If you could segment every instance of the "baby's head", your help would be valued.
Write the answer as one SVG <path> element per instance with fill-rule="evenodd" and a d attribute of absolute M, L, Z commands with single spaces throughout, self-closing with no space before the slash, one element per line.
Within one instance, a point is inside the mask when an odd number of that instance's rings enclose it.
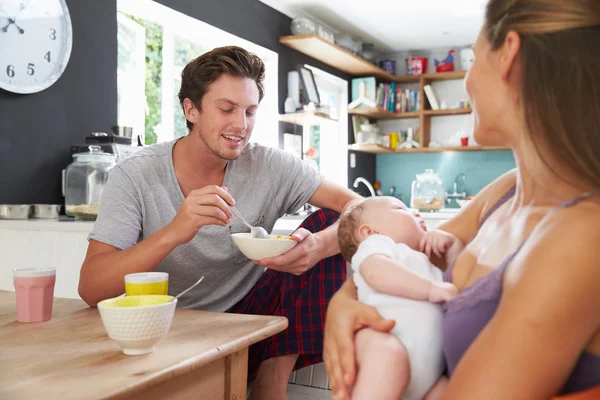
<path fill-rule="evenodd" d="M 338 239 L 342 256 L 348 261 L 352 259 L 360 243 L 372 234 L 380 234 L 388 236 L 398 243 L 403 243 L 416 250 L 426 229 L 423 220 L 415 216 L 401 201 L 394 197 L 382 196 L 356 200 L 350 203 L 339 219 Z"/>

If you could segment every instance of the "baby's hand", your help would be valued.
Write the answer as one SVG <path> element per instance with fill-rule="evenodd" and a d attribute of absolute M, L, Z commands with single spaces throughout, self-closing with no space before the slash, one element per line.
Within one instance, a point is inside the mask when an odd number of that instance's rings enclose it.
<path fill-rule="evenodd" d="M 458 294 L 458 290 L 456 286 L 451 283 L 441 282 L 432 282 L 429 293 L 429 301 L 435 303 L 448 301 L 457 296 Z"/>
<path fill-rule="evenodd" d="M 431 257 L 432 250 L 434 254 L 441 258 L 444 253 L 453 245 L 456 239 L 453 235 L 443 231 L 436 229 L 425 233 L 423 237 L 420 242 L 420 251 L 425 253 L 427 257 Z"/>

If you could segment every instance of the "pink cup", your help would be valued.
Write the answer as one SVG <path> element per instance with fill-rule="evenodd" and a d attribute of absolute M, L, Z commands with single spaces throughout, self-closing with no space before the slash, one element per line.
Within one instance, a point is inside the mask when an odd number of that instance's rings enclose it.
<path fill-rule="evenodd" d="M 13 270 L 13 277 L 16 297 L 17 309 L 17 318 L 19 322 L 39 322 L 51 320 L 52 314 L 53 301 L 56 272 L 56 268 L 24 268 Z"/>

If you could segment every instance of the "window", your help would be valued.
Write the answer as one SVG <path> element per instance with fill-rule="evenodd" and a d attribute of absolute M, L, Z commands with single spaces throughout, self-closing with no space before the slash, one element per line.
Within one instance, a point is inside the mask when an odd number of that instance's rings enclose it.
<path fill-rule="evenodd" d="M 329 115 L 338 121 L 325 121 L 312 125 L 305 125 L 303 129 L 303 139 L 304 159 L 328 179 L 345 187 L 347 186 L 347 166 L 348 116 L 347 111 L 348 85 L 347 81 L 313 67 L 305 65 L 313 71 L 322 107 L 329 109 Z"/>
<path fill-rule="evenodd" d="M 180 85 L 181 71 L 188 61 L 207 51 L 219 46 L 236 45 L 244 48 L 258 55 L 265 64 L 265 95 L 257 112 L 256 122 L 252 136 L 252 141 L 276 148 L 278 141 L 278 83 L 277 79 L 278 55 L 274 52 L 150 0 L 118 0 L 119 52 L 119 87 L 119 124 L 134 126 L 136 134 L 143 132 L 144 142 L 148 144 L 170 140 L 187 135 L 185 120 L 177 96 Z M 138 79 L 137 87 L 129 83 L 134 75 Z M 145 64 L 140 63 L 140 54 L 145 54 Z M 144 89 L 140 88 L 140 77 L 144 77 Z M 121 107 L 122 99 L 130 99 Z"/>

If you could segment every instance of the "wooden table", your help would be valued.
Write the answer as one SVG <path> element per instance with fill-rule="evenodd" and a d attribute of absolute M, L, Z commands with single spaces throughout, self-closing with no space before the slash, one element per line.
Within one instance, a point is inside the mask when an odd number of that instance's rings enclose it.
<path fill-rule="evenodd" d="M 108 337 L 104 329 L 97 309 L 89 307 L 81 300 L 54 298 L 53 319 L 40 323 L 20 323 L 16 321 L 15 296 L 13 292 L 0 291 L 0 399 L 44 399 L 129 399 L 133 398 L 154 399 L 229 399 L 244 400 L 246 396 L 248 346 L 286 329 L 288 323 L 286 318 L 206 312 L 177 309 L 169 333 L 158 342 L 155 353 L 141 356 L 125 356 L 118 345 Z"/>

